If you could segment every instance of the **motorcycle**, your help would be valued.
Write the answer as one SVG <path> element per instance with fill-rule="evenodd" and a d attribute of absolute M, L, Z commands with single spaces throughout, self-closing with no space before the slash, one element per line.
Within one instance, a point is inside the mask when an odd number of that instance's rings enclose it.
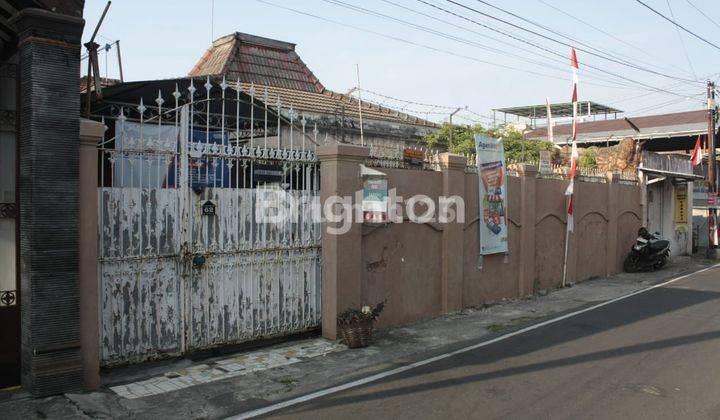
<path fill-rule="evenodd" d="M 624 260 L 624 270 L 629 273 L 641 271 L 645 271 L 661 269 L 666 263 L 669 256 L 670 242 L 659 237 L 659 233 L 651 234 L 643 226 L 638 232 L 638 237 L 630 252 Z"/>

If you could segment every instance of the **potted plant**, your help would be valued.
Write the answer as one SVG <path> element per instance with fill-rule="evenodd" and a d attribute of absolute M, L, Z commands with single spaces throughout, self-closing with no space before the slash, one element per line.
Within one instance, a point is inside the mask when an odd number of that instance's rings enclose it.
<path fill-rule="evenodd" d="M 377 304 L 373 307 L 366 305 L 359 309 L 351 308 L 346 310 L 338 315 L 337 319 L 340 335 L 345 343 L 351 348 L 355 348 L 366 347 L 371 343 L 374 326 L 374 322 L 378 318 L 384 307 L 385 301 Z"/>

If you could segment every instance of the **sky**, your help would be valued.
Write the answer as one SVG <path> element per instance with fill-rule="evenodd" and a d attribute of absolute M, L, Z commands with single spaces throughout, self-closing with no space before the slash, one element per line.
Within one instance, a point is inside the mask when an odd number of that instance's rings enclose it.
<path fill-rule="evenodd" d="M 571 92 L 570 45 L 576 46 L 580 67 L 579 100 L 593 101 L 619 108 L 629 115 L 645 115 L 705 108 L 705 79 L 720 77 L 720 17 L 712 6 L 717 0 L 642 0 L 651 7 L 708 41 L 686 33 L 634 0 L 486 0 L 284 0 L 114 0 L 95 40 L 102 45 L 120 40 L 125 81 L 178 77 L 186 75 L 215 38 L 237 31 L 292 42 L 301 58 L 328 89 L 344 93 L 357 85 L 356 64 L 359 68 L 363 98 L 440 122 L 455 107 L 468 107 L 459 113 L 456 121 L 489 123 L 495 108 L 527 105 L 569 101 Z M 90 38 L 106 2 L 102 0 L 86 0 L 84 42 Z M 112 50 L 99 56 L 102 76 L 118 77 L 117 54 Z M 481 12 L 504 20 L 512 25 L 492 19 Z M 511 12 L 513 16 L 491 6 Z"/>

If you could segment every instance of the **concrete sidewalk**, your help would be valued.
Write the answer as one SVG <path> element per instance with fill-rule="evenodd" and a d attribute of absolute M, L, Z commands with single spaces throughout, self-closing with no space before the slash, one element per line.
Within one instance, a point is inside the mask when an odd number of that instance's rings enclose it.
<path fill-rule="evenodd" d="M 442 316 L 409 326 L 378 332 L 375 344 L 369 348 L 350 350 L 340 344 L 319 338 L 292 342 L 246 353 L 194 362 L 186 359 L 145 369 L 141 366 L 133 370 L 133 375 L 110 375 L 114 383 L 98 392 L 65 395 L 41 399 L 32 399 L 22 393 L 1 395 L 0 410 L 5 418 L 220 418 L 249 410 L 370 375 L 490 338 L 560 314 L 625 295 L 672 278 L 710 266 L 712 261 L 677 256 L 664 270 L 655 273 L 625 274 L 589 281 L 562 290 L 542 291 L 537 295 L 523 299 L 504 300 Z"/>

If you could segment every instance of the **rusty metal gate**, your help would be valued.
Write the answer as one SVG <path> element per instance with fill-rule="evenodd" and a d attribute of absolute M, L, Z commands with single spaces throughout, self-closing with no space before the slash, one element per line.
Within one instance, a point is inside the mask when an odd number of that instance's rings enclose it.
<path fill-rule="evenodd" d="M 255 87 L 243 89 L 242 85 L 205 81 L 202 94 L 190 78 L 187 85 L 165 96 L 174 100 L 174 106 L 163 108 L 166 100 L 159 91 L 152 107 L 142 97 L 136 106 L 118 106 L 113 130 L 99 146 L 100 162 L 99 213 L 100 342 L 102 365 L 133 362 L 304 331 L 321 325 L 320 226 L 315 214 L 319 198 L 319 167 L 313 150 L 317 142 L 317 129 L 306 132 L 307 122 L 290 109 L 283 109 L 279 98 L 269 98 L 266 90 L 257 99 Z"/>

